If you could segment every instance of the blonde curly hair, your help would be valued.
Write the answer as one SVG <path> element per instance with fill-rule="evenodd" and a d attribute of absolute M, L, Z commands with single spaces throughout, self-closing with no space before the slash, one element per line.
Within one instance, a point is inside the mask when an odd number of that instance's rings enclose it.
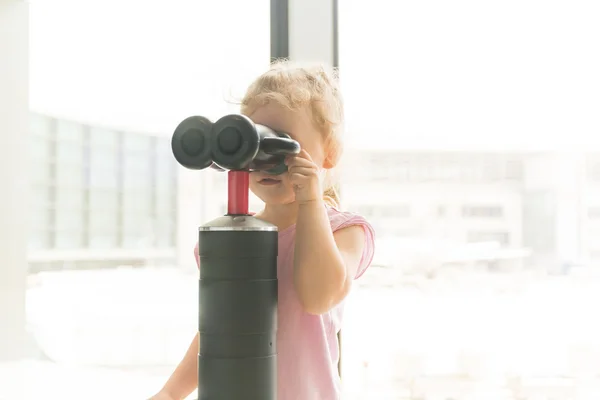
<path fill-rule="evenodd" d="M 339 80 L 337 70 L 322 64 L 312 64 L 304 65 L 291 62 L 287 60 L 277 60 L 271 64 L 269 70 L 258 77 L 249 87 L 241 102 L 241 113 L 248 116 L 252 114 L 257 108 L 273 102 L 293 110 L 309 107 L 315 127 L 322 133 L 327 155 L 326 163 L 334 167 L 339 161 L 343 151 L 342 135 L 344 116 L 343 103 L 339 85 Z M 331 171 L 328 171 L 327 182 L 323 196 L 326 202 L 332 206 L 339 207 L 340 200 L 339 195 L 331 176 Z"/>

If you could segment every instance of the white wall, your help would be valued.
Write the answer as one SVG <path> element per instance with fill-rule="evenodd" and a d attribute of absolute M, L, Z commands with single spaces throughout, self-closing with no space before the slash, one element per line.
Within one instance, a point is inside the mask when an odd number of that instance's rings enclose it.
<path fill-rule="evenodd" d="M 16 358 L 22 355 L 25 323 L 25 293 L 27 262 L 27 226 L 25 222 L 27 214 L 28 194 L 28 167 L 27 162 L 28 148 L 27 144 L 29 123 L 28 114 L 28 6 L 26 1 L 0 1 L 0 71 L 0 185 L 1 189 L 0 202 L 0 360 L 5 359 Z"/>

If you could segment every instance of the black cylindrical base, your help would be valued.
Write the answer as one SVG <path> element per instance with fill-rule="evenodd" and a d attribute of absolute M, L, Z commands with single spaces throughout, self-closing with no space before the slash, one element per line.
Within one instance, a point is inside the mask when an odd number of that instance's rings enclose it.
<path fill-rule="evenodd" d="M 199 388 L 198 400 L 275 400 L 277 389 L 276 381 L 277 367 L 277 360 L 276 355 L 264 357 L 227 358 L 207 357 L 199 355 L 199 381 L 203 386 Z"/>
<path fill-rule="evenodd" d="M 198 391 L 198 400 L 277 400 L 277 369 L 276 346 L 277 320 L 277 260 L 278 236 L 276 227 L 250 216 L 225 216 L 199 228 L 200 279 L 199 284 L 199 333 L 200 337 Z"/>

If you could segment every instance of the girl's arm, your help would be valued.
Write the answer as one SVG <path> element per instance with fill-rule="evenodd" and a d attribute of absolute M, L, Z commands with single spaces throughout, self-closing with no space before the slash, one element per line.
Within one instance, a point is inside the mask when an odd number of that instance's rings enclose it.
<path fill-rule="evenodd" d="M 299 206 L 296 228 L 296 237 L 294 261 L 294 284 L 300 300 L 306 312 L 313 314 L 323 314 L 339 304 L 348 294 L 359 267 L 363 252 L 365 241 L 364 229 L 360 226 L 350 226 L 333 233 L 326 207 L 322 200 L 304 203 Z"/>
<path fill-rule="evenodd" d="M 191 394 L 193 390 L 197 388 L 198 366 L 199 334 L 196 334 L 184 357 L 164 386 L 156 397 L 158 399 L 165 398 L 175 400 L 182 400 Z"/>
<path fill-rule="evenodd" d="M 187 351 L 183 358 L 164 386 L 158 394 L 149 400 L 184 400 L 193 390 L 197 388 L 198 372 L 199 334 L 197 332 Z M 198 268 L 200 268 L 199 247 L 198 242 L 194 249 L 194 255 Z"/>

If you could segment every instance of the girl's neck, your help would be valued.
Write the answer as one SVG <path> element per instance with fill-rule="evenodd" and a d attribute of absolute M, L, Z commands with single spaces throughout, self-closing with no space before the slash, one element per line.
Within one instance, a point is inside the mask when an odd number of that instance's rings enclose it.
<path fill-rule="evenodd" d="M 288 204 L 280 205 L 270 205 L 266 204 L 263 210 L 255 216 L 277 226 L 280 232 L 281 231 L 295 224 L 298 212 L 298 206 L 296 202 Z"/>

